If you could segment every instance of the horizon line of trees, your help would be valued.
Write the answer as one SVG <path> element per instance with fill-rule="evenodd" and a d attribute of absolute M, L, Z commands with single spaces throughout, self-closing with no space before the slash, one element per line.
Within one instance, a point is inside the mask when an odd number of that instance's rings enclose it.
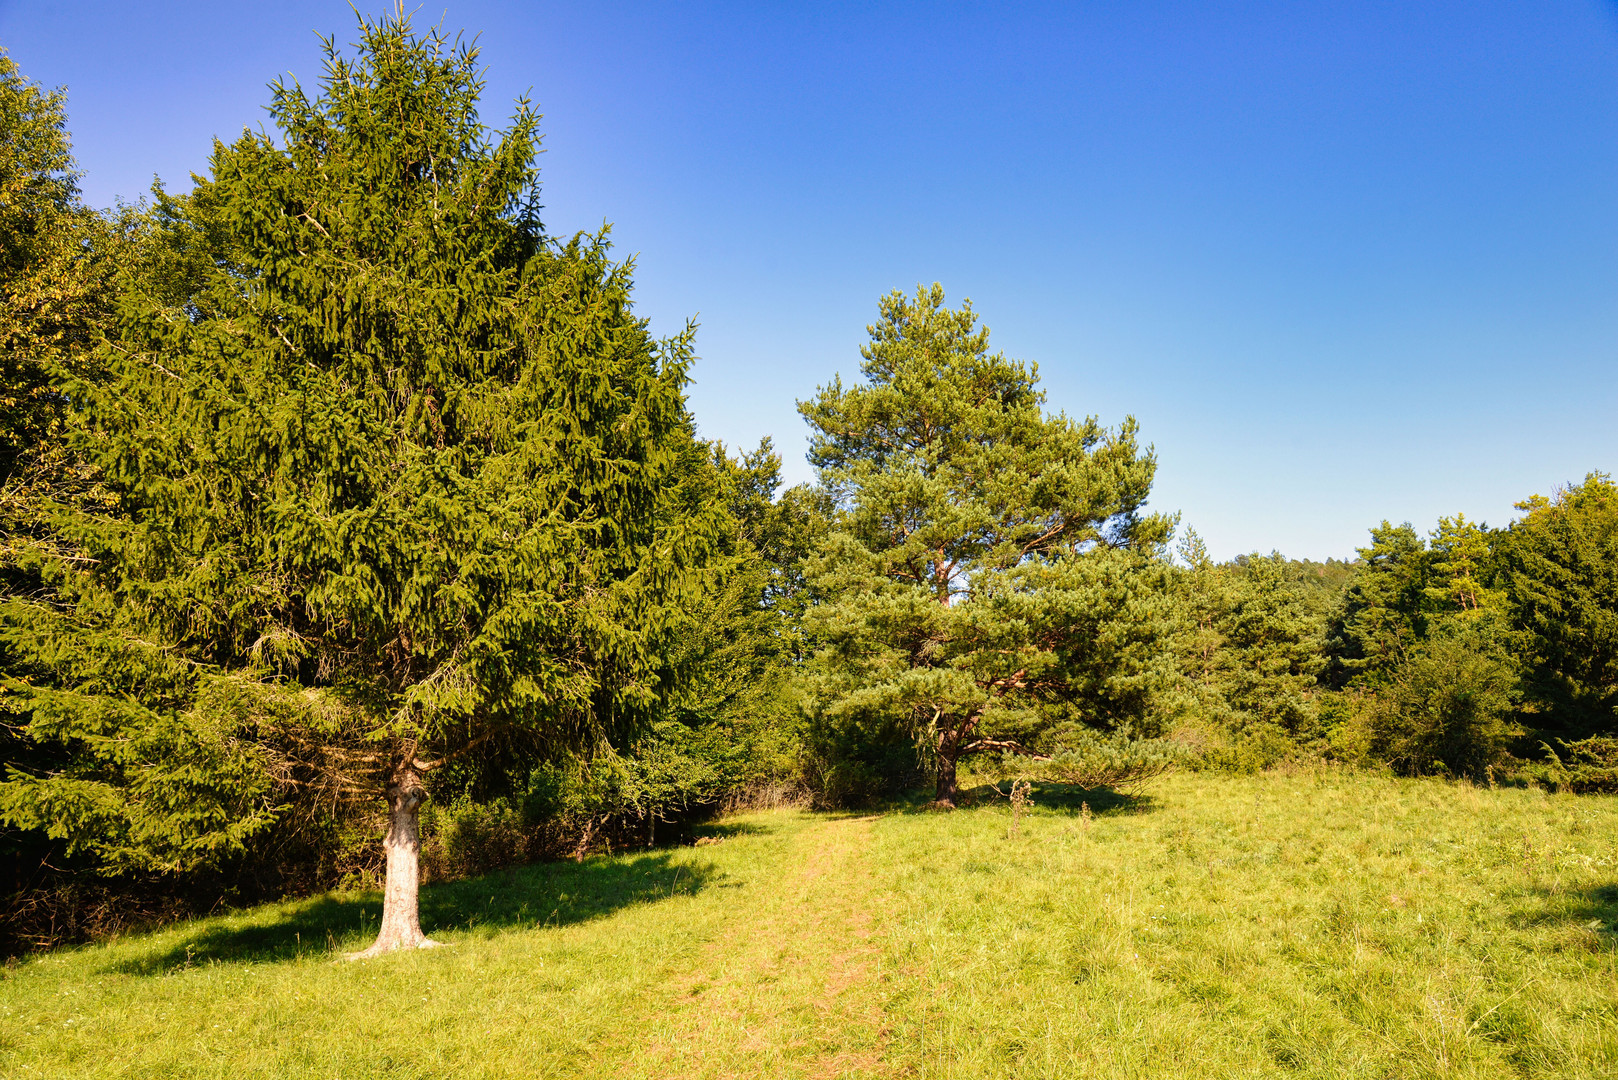
<path fill-rule="evenodd" d="M 807 798 L 824 807 L 882 800 L 925 785 L 938 806 L 958 804 L 964 770 L 1094 784 L 1125 781 L 1166 764 L 1250 771 L 1302 756 L 1390 770 L 1603 790 L 1618 787 L 1618 491 L 1604 473 L 1520 504 L 1523 516 L 1502 529 L 1445 517 L 1428 536 L 1383 521 L 1354 562 L 1252 555 L 1216 565 L 1193 530 L 1147 508 L 1157 460 L 1130 417 L 1116 427 L 1047 410 L 1036 367 L 995 353 L 969 302 L 951 309 L 939 285 L 883 296 L 853 384 L 837 379 L 801 403 L 817 482 L 786 489 L 770 441 L 740 455 L 697 438 L 684 394 L 695 328 L 659 340 L 632 308 L 632 264 L 612 260 L 607 232 L 553 238 L 538 217 L 538 118 L 523 101 L 503 132 L 482 125 L 476 50 L 393 18 L 363 22 L 352 56 L 330 43 L 320 87 L 271 86 L 277 140 L 249 132 L 215 150 L 193 189 L 102 214 L 79 198 L 61 95 L 31 83 L 0 58 L 0 856 L 5 948 L 38 947 L 155 915 L 351 884 L 381 884 L 386 899 L 375 952 L 430 945 L 416 914 L 421 879 L 652 843 L 723 807 Z"/>

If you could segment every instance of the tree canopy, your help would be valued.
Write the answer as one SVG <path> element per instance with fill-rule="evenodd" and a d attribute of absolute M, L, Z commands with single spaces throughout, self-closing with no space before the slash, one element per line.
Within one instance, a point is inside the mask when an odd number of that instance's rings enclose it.
<path fill-rule="evenodd" d="M 447 756 L 576 745 L 646 724 L 670 687 L 674 602 L 710 546 L 717 519 L 699 508 L 670 513 L 675 468 L 692 437 L 683 397 L 691 334 L 657 342 L 630 307 L 630 267 L 610 262 L 605 234 L 552 241 L 537 218 L 537 117 L 523 101 L 498 139 L 479 122 L 476 50 L 391 19 L 365 25 L 353 58 L 330 43 L 319 94 L 277 83 L 270 108 L 281 140 L 254 133 L 215 147 L 209 171 L 185 197 L 157 195 L 165 290 L 128 276 L 105 346 L 106 380 L 73 385 L 82 410 L 78 445 L 116 499 L 110 513 L 65 513 L 55 528 L 54 597 L 8 604 L 7 645 L 48 683 L 30 690 L 32 735 L 88 749 L 80 768 L 44 777 L 14 771 L 0 791 L 4 814 L 103 846 L 105 854 L 178 864 L 234 847 L 305 789 L 386 791 L 399 817 L 389 838 L 391 901 L 394 847 L 411 859 L 422 774 Z M 410 881 L 410 929 L 384 927 L 379 946 L 417 942 Z M 173 785 L 207 786 L 212 800 L 164 798 Z M 160 754 L 132 752 L 154 738 L 170 748 Z"/>
<path fill-rule="evenodd" d="M 864 384 L 846 388 L 839 379 L 799 406 L 814 432 L 809 455 L 838 510 L 832 533 L 812 568 L 812 580 L 829 600 L 811 615 L 823 647 L 818 657 L 817 706 L 825 715 L 868 724 L 895 724 L 916 739 L 936 768 L 938 802 L 953 804 L 958 759 L 977 750 L 1028 750 L 1052 727 L 1073 715 L 1103 727 L 1140 720 L 1144 685 L 1156 667 L 1162 613 L 1130 583 L 1170 535 L 1171 522 L 1143 511 L 1156 464 L 1150 452 L 1139 450 L 1133 419 L 1115 430 L 1045 412 L 1035 370 L 992 352 L 969 304 L 950 310 L 938 285 L 884 297 L 862 353 Z"/>
<path fill-rule="evenodd" d="M 1597 790 L 1618 786 L 1618 491 L 1605 473 L 1518 505 L 1524 515 L 1504 529 L 1449 515 L 1428 532 L 1382 520 L 1353 559 L 1314 562 L 1252 552 L 1217 564 L 1193 530 L 1169 553 L 1177 517 L 1148 510 L 1158 461 L 1130 416 L 1115 427 L 1048 409 L 1037 366 L 995 352 L 969 301 L 951 308 L 940 285 L 881 296 L 855 381 L 834 380 L 799 405 L 818 482 L 787 489 L 772 441 L 739 455 L 699 437 L 685 398 L 696 328 L 659 339 L 633 306 L 633 264 L 613 258 L 607 231 L 552 237 L 539 217 L 539 116 L 520 99 L 500 130 L 484 124 L 477 49 L 400 16 L 362 22 L 355 47 L 328 42 L 322 79 L 270 87 L 271 128 L 219 143 L 188 191 L 99 212 L 81 202 L 61 94 L 33 84 L 0 52 L 0 852 L 0 929 L 19 940 L 17 910 L 35 911 L 36 942 L 60 938 L 57 900 L 95 879 L 118 904 L 145 888 L 163 911 L 184 883 L 211 880 L 208 903 L 384 880 L 384 919 L 373 951 L 427 944 L 414 902 L 421 875 L 477 873 L 524 859 L 648 844 L 722 807 L 804 798 L 826 806 L 883 800 L 927 780 L 940 806 L 957 802 L 960 767 L 1086 787 L 1135 783 L 1177 762 L 1247 771 L 1297 757 Z"/>
<path fill-rule="evenodd" d="M 1567 486 L 1552 497 L 1536 496 L 1517 505 L 1525 514 L 1501 536 L 1499 558 L 1503 582 L 1529 668 L 1525 689 L 1529 699 L 1561 729 L 1574 737 L 1612 733 L 1618 725 L 1618 488 L 1607 474 L 1592 472 L 1581 484 Z"/>

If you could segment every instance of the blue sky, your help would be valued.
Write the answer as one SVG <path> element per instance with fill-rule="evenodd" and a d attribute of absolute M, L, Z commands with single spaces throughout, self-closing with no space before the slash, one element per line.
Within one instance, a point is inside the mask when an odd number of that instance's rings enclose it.
<path fill-rule="evenodd" d="M 416 23 L 482 32 L 487 121 L 499 125 L 525 90 L 545 115 L 545 219 L 556 233 L 613 222 L 620 254 L 637 256 L 638 306 L 665 333 L 693 315 L 702 325 L 691 403 L 704 434 L 737 445 L 773 435 L 792 481 L 809 478 L 795 403 L 838 372 L 851 377 L 880 293 L 935 280 L 973 301 L 1005 353 L 1038 363 L 1051 407 L 1113 423 L 1133 413 L 1160 457 L 1154 507 L 1181 511 L 1219 558 L 1257 549 L 1318 558 L 1349 555 L 1382 517 L 1428 528 L 1445 512 L 1504 523 L 1514 502 L 1618 461 L 1618 9 L 1592 0 L 1489 3 L 1142 2 L 1124 5 L 456 3 L 417 9 Z M 140 196 L 155 174 L 179 190 L 205 165 L 211 140 L 264 122 L 265 83 L 285 72 L 313 84 L 319 73 L 318 32 L 352 40 L 354 21 L 346 2 L 120 4 L 0 0 L 0 40 L 30 78 L 67 87 L 75 147 L 92 203 Z"/>

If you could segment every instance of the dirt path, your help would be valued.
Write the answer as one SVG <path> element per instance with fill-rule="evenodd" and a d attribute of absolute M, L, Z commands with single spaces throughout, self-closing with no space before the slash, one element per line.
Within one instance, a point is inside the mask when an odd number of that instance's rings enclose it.
<path fill-rule="evenodd" d="M 753 883 L 728 915 L 726 929 L 704 948 L 687 976 L 676 980 L 644 1059 L 648 1075 L 674 1077 L 756 1076 L 821 1078 L 882 1076 L 883 1021 L 878 967 L 880 950 L 872 939 L 871 878 L 865 855 L 873 817 L 820 821 L 795 838 L 796 854 L 779 880 Z"/>

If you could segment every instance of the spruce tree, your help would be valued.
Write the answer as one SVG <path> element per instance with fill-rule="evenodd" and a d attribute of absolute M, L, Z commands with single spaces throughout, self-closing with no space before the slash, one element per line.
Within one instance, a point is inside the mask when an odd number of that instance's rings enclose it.
<path fill-rule="evenodd" d="M 372 952 L 430 944 L 417 920 L 418 816 L 430 770 L 467 754 L 537 755 L 627 734 L 653 717 L 678 678 L 670 658 L 680 595 L 711 544 L 719 511 L 677 506 L 669 492 L 692 437 L 682 395 L 691 331 L 659 343 L 630 308 L 630 267 L 610 261 L 605 233 L 558 242 L 544 234 L 537 206 L 537 116 L 524 101 L 498 138 L 478 120 L 477 50 L 434 34 L 419 37 L 403 18 L 364 23 L 351 58 L 330 43 L 318 94 L 278 82 L 270 109 L 279 137 L 250 133 L 214 148 L 209 171 L 186 197 L 158 196 L 162 287 L 149 270 L 127 278 L 105 382 L 70 387 L 82 407 L 80 446 L 116 502 L 112 513 L 65 513 L 56 525 L 53 600 L 8 605 L 6 645 L 42 676 L 32 681 L 32 737 L 63 747 L 70 764 L 52 772 L 13 772 L 0 790 L 0 814 L 98 851 L 111 864 L 181 868 L 227 854 L 302 799 L 370 793 L 388 805 L 385 915 Z"/>
<path fill-rule="evenodd" d="M 1036 370 L 992 352 L 969 304 L 949 310 L 941 287 L 886 295 L 862 353 L 864 384 L 846 387 L 838 379 L 798 407 L 813 429 L 810 457 L 839 512 L 829 540 L 811 567 L 811 584 L 827 601 L 811 612 L 811 631 L 821 641 L 811 705 L 826 723 L 873 729 L 894 726 L 912 736 L 935 770 L 937 803 L 954 806 L 958 761 L 978 751 L 1039 751 L 1071 722 L 1112 729 L 1148 720 L 1154 689 L 1166 677 L 1169 598 L 1152 576 L 1167 569 L 1157 556 L 1172 527 L 1167 518 L 1142 512 L 1156 467 L 1152 452 L 1139 449 L 1132 418 L 1115 430 L 1044 411 Z"/>
<path fill-rule="evenodd" d="M 51 592 L 40 563 L 40 548 L 52 549 L 50 521 L 59 503 L 97 504 L 101 498 L 95 476 L 66 444 L 73 413 L 72 398 L 63 391 L 65 379 L 94 380 L 100 368 L 95 347 L 111 324 L 114 269 L 140 236 L 138 210 L 114 216 L 96 213 L 82 202 L 67 126 L 64 91 L 44 89 L 23 76 L 9 56 L 0 49 L 0 606 L 18 597 L 38 598 Z M 22 734 L 33 715 L 26 697 L 5 692 L 40 674 L 0 642 L 0 764 L 37 772 L 55 767 L 60 754 Z M 16 890 L 38 886 L 47 879 L 71 881 L 76 865 L 62 858 L 60 847 L 38 830 L 7 830 L 0 837 L 0 905 Z M 13 919 L 4 937 L 24 933 L 26 919 Z"/>
<path fill-rule="evenodd" d="M 1223 702 L 1233 712 L 1228 721 L 1239 727 L 1268 723 L 1295 737 L 1308 731 L 1317 713 L 1313 695 L 1324 660 L 1321 655 L 1325 622 L 1324 604 L 1296 579 L 1295 570 L 1278 552 L 1268 556 L 1250 555 L 1223 569 L 1223 608 L 1215 619 L 1221 644 L 1212 665 Z"/>

